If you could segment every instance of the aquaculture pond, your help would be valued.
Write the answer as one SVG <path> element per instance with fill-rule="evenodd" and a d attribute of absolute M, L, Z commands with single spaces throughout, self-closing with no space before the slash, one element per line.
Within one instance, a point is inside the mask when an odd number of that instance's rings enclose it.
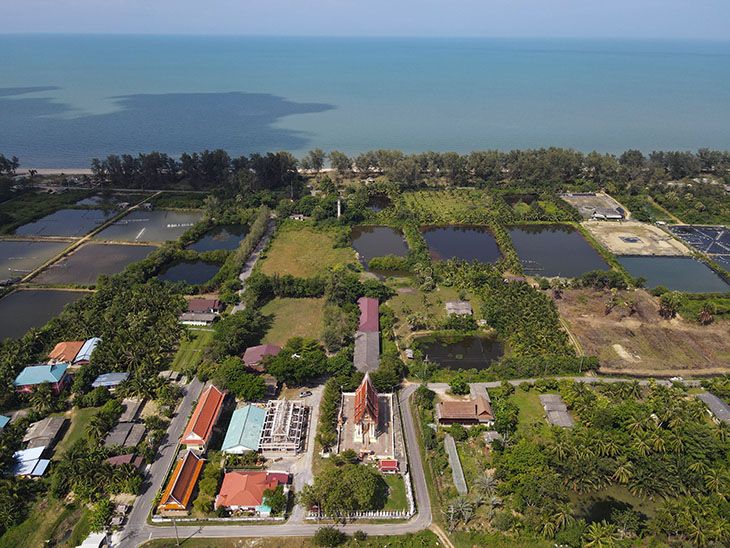
<path fill-rule="evenodd" d="M 352 246 L 358 254 L 361 263 L 366 266 L 373 257 L 382 257 L 388 255 L 394 255 L 400 257 L 406 257 L 408 253 L 408 248 L 407 243 L 401 231 L 390 227 L 382 226 L 367 226 L 361 225 L 352 227 L 351 234 Z"/>
<path fill-rule="evenodd" d="M 15 234 L 29 236 L 84 236 L 113 216 L 117 212 L 113 210 L 91 209 L 62 209 L 33 222 L 23 225 L 16 229 Z"/>
<path fill-rule="evenodd" d="M 730 291 L 730 285 L 726 282 L 715 272 L 705 264 L 691 257 L 630 256 L 618 256 L 618 260 L 633 277 L 643 277 L 647 279 L 646 287 L 651 288 L 659 286 L 664 286 L 671 290 L 693 293 L 712 292 L 725 292 Z"/>
<path fill-rule="evenodd" d="M 144 198 L 145 194 L 121 194 L 115 193 L 113 194 L 101 194 L 93 195 L 79 201 L 74 205 L 89 206 L 100 206 L 114 208 L 118 207 L 118 203 L 126 202 L 130 204 L 134 204 L 139 202 Z"/>
<path fill-rule="evenodd" d="M 610 270 L 609 266 L 595 249 L 571 226 L 555 224 L 556 225 L 521 225 L 508 228 L 509 235 L 526 275 L 538 275 L 547 277 L 560 276 L 569 278 L 581 276 L 583 273 L 595 270 Z"/>
<path fill-rule="evenodd" d="M 154 250 L 155 246 L 126 245 L 122 244 L 105 244 L 87 243 L 60 261 L 56 262 L 33 279 L 36 283 L 61 284 L 78 284 L 87 285 L 94 284 L 100 274 L 116 274 L 122 271 L 128 264 L 142 260 Z"/>
<path fill-rule="evenodd" d="M 175 240 L 187 230 L 202 219 L 202 213 L 198 211 L 188 211 L 184 212 L 160 210 L 142 210 L 136 209 L 106 228 L 94 237 L 103 240 L 118 240 L 163 242 L 169 240 Z"/>
<path fill-rule="evenodd" d="M 0 282 L 26 275 L 60 252 L 66 247 L 70 245 L 70 241 L 66 242 L 50 241 L 0 241 Z"/>
<path fill-rule="evenodd" d="M 245 225 L 224 225 L 215 228 L 208 232 L 200 239 L 194 243 L 188 246 L 188 249 L 201 253 L 208 251 L 214 251 L 222 249 L 231 251 L 238 248 L 242 240 L 248 232 L 248 227 Z"/>
<path fill-rule="evenodd" d="M 388 196 L 380 194 L 371 196 L 369 200 L 367 205 L 368 209 L 375 212 L 379 212 L 391 206 L 392 202 Z"/>
<path fill-rule="evenodd" d="M 495 262 L 501 258 L 501 253 L 493 236 L 486 227 L 466 225 L 454 225 L 442 227 L 435 226 L 422 228 L 422 234 L 425 240 L 431 256 L 435 260 L 447 260 L 451 258 L 457 258 L 469 261 L 476 260 L 482 262 Z"/>
<path fill-rule="evenodd" d="M 75 301 L 90 293 L 76 291 L 76 292 L 60 290 L 20 290 L 10 294 L 0 300 L 0 340 L 22 337 L 29 329 L 42 327 L 51 319 L 61 313 L 66 305 Z"/>
<path fill-rule="evenodd" d="M 414 348 L 418 349 L 423 353 L 424 359 L 437 363 L 442 367 L 449 369 L 475 369 L 479 370 L 488 368 L 493 361 L 502 357 L 504 353 L 504 344 L 495 338 L 473 336 L 440 338 L 432 336 L 418 338 L 414 342 Z"/>
<path fill-rule="evenodd" d="M 174 264 L 156 276 L 162 281 L 173 282 L 185 282 L 194 285 L 198 285 L 203 284 L 211 280 L 216 274 L 221 266 L 200 261 L 194 262 L 182 262 Z"/>

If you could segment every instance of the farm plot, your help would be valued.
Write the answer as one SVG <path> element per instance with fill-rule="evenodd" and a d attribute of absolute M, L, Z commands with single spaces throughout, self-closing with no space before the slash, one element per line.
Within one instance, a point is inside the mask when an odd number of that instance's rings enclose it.
<path fill-rule="evenodd" d="M 489 195 L 482 191 L 474 189 L 449 189 L 447 190 L 436 190 L 420 191 L 404 193 L 403 197 L 409 210 L 424 224 L 437 224 L 466 223 L 481 224 L 488 223 L 495 217 L 490 207 L 492 204 Z"/>

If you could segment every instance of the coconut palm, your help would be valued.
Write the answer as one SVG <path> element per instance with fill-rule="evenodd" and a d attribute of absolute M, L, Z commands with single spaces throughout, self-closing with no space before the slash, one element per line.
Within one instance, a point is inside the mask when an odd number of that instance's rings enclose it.
<path fill-rule="evenodd" d="M 591 523 L 586 530 L 584 537 L 584 546 L 588 548 L 609 548 L 615 546 L 619 542 L 619 537 L 616 526 L 604 521 Z"/>
<path fill-rule="evenodd" d="M 621 484 L 627 484 L 632 476 L 632 470 L 633 464 L 625 457 L 620 457 L 617 462 L 617 467 L 614 472 L 611 478 Z"/>
<path fill-rule="evenodd" d="M 494 476 L 484 473 L 478 476 L 474 481 L 473 485 L 476 491 L 481 494 L 487 496 L 492 495 L 495 491 L 499 482 Z"/>

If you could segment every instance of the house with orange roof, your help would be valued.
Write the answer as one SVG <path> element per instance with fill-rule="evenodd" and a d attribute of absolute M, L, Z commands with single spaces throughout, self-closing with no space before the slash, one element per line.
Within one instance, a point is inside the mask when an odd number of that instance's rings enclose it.
<path fill-rule="evenodd" d="M 198 457 L 193 451 L 187 451 L 184 457 L 178 461 L 157 508 L 162 515 L 170 515 L 174 516 L 186 513 L 197 481 L 204 463 L 205 459 Z"/>
<path fill-rule="evenodd" d="M 50 363 L 72 363 L 84 345 L 85 341 L 81 340 L 82 341 L 64 341 L 57 343 L 53 349 L 49 354 Z"/>
<path fill-rule="evenodd" d="M 215 386 L 211 385 L 203 394 L 200 399 L 183 434 L 181 442 L 186 448 L 203 452 L 206 450 L 214 427 L 220 415 L 225 396 L 225 392 L 219 390 Z"/>
<path fill-rule="evenodd" d="M 378 401 L 378 393 L 373 384 L 370 378 L 369 373 L 365 373 L 363 380 L 355 393 L 354 414 L 354 421 L 356 425 L 356 429 L 355 434 L 357 438 L 363 439 L 367 436 L 372 442 L 377 438 L 379 402 Z"/>
<path fill-rule="evenodd" d="M 285 472 L 276 472 L 258 471 L 254 472 L 232 471 L 224 476 L 220 491 L 215 500 L 215 508 L 224 507 L 231 511 L 236 512 L 244 511 L 266 516 L 270 514 L 271 510 L 264 502 L 264 490 L 273 489 L 280 485 L 285 485 L 289 483 L 289 474 Z"/>

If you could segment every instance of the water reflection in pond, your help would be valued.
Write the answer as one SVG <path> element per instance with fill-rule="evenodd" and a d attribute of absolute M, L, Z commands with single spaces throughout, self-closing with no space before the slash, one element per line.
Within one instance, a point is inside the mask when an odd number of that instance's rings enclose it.
<path fill-rule="evenodd" d="M 33 222 L 23 225 L 16 229 L 15 234 L 20 235 L 47 236 L 82 236 L 87 234 L 95 228 L 102 224 L 116 213 L 116 211 L 95 209 L 62 209 Z"/>
<path fill-rule="evenodd" d="M 70 245 L 70 241 L 65 242 L 51 241 L 0 241 L 0 281 L 4 281 L 19 277 L 25 276 Z"/>
<path fill-rule="evenodd" d="M 504 344 L 498 340 L 487 337 L 467 336 L 453 340 L 430 337 L 424 337 L 416 340 L 414 346 L 423 352 L 424 360 L 426 356 L 430 362 L 434 362 L 447 369 L 474 369 L 481 370 L 489 367 L 491 362 L 502 357 L 504 353 Z"/>
<path fill-rule="evenodd" d="M 391 206 L 392 202 L 388 196 L 382 194 L 378 194 L 370 197 L 367 205 L 368 209 L 375 212 L 379 212 Z"/>
<path fill-rule="evenodd" d="M 30 328 L 39 328 L 46 324 L 52 318 L 60 314 L 65 306 L 89 294 L 85 292 L 56 290 L 22 290 L 13 292 L 0 300 L 0 340 L 22 337 Z"/>
<path fill-rule="evenodd" d="M 458 258 L 468 261 L 495 262 L 501 258 L 501 254 L 494 238 L 486 227 L 466 225 L 456 225 L 443 227 L 423 227 L 422 233 L 433 260 L 447 260 L 451 258 Z"/>
<path fill-rule="evenodd" d="M 202 261 L 184 262 L 174 264 L 156 276 L 162 281 L 175 282 L 185 282 L 194 285 L 204 284 L 212 279 L 216 274 L 220 268 L 218 265 L 206 263 Z"/>
<path fill-rule="evenodd" d="M 609 266 L 600 255 L 573 227 L 555 224 L 556 225 L 523 225 L 512 227 L 508 229 L 513 245 L 527 275 L 539 275 L 548 277 L 559 276 L 571 278 L 580 276 L 584 273 L 595 270 L 610 270 Z"/>
<path fill-rule="evenodd" d="M 237 249 L 248 231 L 247 225 L 223 225 L 208 232 L 199 240 L 188 246 L 188 249 L 201 253 L 208 251 L 214 251 L 223 249 L 231 251 Z"/>
<path fill-rule="evenodd" d="M 672 290 L 694 293 L 709 292 L 725 292 L 730 291 L 730 285 L 723 280 L 720 276 L 706 265 L 690 257 L 630 256 L 619 256 L 618 260 L 631 275 L 637 277 L 643 277 L 647 279 L 646 287 L 651 288 L 662 286 Z"/>
<path fill-rule="evenodd" d="M 406 257 L 408 253 L 408 249 L 406 241 L 400 230 L 384 226 L 366 226 L 362 225 L 353 227 L 351 233 L 352 246 L 358 254 L 360 260 L 365 267 L 372 258 L 393 255 L 400 257 Z"/>

